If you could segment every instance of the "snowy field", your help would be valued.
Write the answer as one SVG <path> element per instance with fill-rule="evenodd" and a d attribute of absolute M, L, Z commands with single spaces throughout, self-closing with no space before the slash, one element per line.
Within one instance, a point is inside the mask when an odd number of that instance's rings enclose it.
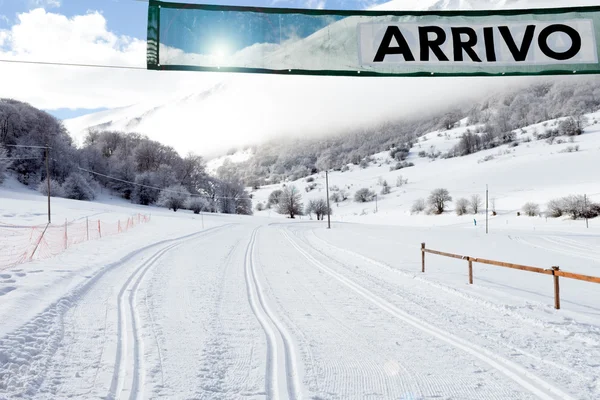
<path fill-rule="evenodd" d="M 434 249 L 549 268 L 554 265 L 580 273 L 600 275 L 600 231 L 563 221 L 553 222 L 552 229 L 529 229 L 498 223 L 488 236 L 482 227 L 459 222 L 442 226 L 394 226 L 390 225 L 335 222 L 329 231 L 323 222 L 255 217 L 205 215 L 203 229 L 200 215 L 134 206 L 106 195 L 93 203 L 60 199 L 52 201 L 56 219 L 75 219 L 94 214 L 125 215 L 141 211 L 152 213 L 152 221 L 129 232 L 77 245 L 56 257 L 0 271 L 0 399 L 63 399 L 67 398 L 272 399 L 595 399 L 600 397 L 600 285 L 561 279 L 562 311 L 553 309 L 552 277 L 476 264 L 473 285 L 468 285 L 466 262 L 427 254 L 427 273 L 421 274 L 420 242 Z M 9 182 L 0 193 L 0 212 L 3 222 L 39 223 L 45 221 L 45 198 Z"/>
<path fill-rule="evenodd" d="M 561 278 L 561 311 L 553 308 L 553 277 L 475 263 L 473 285 L 468 284 L 467 261 L 426 254 L 426 273 L 421 273 L 420 242 L 436 250 L 544 268 L 555 266 L 570 272 L 600 276 L 600 222 L 556 218 L 516 216 L 524 202 L 537 201 L 543 211 L 548 200 L 571 194 L 584 194 L 599 202 L 598 160 L 600 156 L 600 129 L 590 114 L 591 125 L 571 143 L 554 144 L 530 139 L 545 126 L 530 126 L 518 134 L 520 145 L 484 151 L 465 157 L 434 161 L 414 155 L 421 150 L 446 150 L 456 144 L 466 125 L 445 133 L 433 132 L 421 139 L 408 158 L 416 166 L 391 172 L 388 152 L 375 155 L 371 166 L 330 173 L 330 185 L 349 191 L 350 199 L 333 206 L 332 230 L 306 216 L 292 221 L 270 209 L 251 216 L 201 215 L 133 205 L 103 192 L 95 202 L 52 199 L 53 221 L 77 221 L 92 217 L 113 220 L 139 213 L 152 214 L 151 222 L 118 235 L 74 245 L 55 257 L 0 270 L 0 399 L 130 398 L 215 399 L 600 399 L 600 285 Z M 454 199 L 484 193 L 487 183 L 498 213 L 489 220 L 490 234 L 485 234 L 485 214 L 455 216 L 452 202 L 444 215 L 410 214 L 411 203 L 439 187 L 446 187 Z M 46 199 L 10 178 L 0 189 L 0 222 L 5 225 L 34 225 L 46 222 Z M 392 186 L 391 194 L 379 195 L 377 204 L 352 202 L 352 193 L 364 186 L 380 193 L 383 179 Z M 303 201 L 325 197 L 324 175 L 313 175 L 317 186 L 306 193 L 306 178 L 292 183 L 302 191 Z M 253 204 L 263 203 L 280 184 L 253 191 Z M 400 175 L 409 182 L 399 187 L 395 185 Z M 563 152 L 567 146 L 579 146 L 578 152 Z"/>

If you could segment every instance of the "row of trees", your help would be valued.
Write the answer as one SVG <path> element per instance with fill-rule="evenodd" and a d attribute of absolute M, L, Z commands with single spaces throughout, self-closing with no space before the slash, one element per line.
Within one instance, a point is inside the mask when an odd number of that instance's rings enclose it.
<path fill-rule="evenodd" d="M 267 201 L 266 208 L 274 208 L 278 213 L 286 215 L 293 219 L 299 215 L 310 215 L 314 214 L 318 220 L 323 220 L 326 215 L 332 215 L 332 210 L 328 205 L 326 199 L 313 199 L 309 200 L 305 208 L 302 199 L 301 193 L 294 185 L 286 186 L 281 190 L 274 190 L 269 196 Z M 264 209 L 262 203 L 257 203 L 257 211 Z"/>
<path fill-rule="evenodd" d="M 564 216 L 568 216 L 572 219 L 594 218 L 600 216 L 600 203 L 595 203 L 583 195 L 571 195 L 560 198 L 551 200 L 547 204 L 546 215 L 553 218 L 558 218 Z M 528 202 L 521 208 L 525 215 L 530 216 L 536 216 L 541 215 L 539 204 L 532 202 Z"/>
<path fill-rule="evenodd" d="M 94 131 L 87 135 L 81 148 L 77 148 L 61 122 L 50 115 L 27 104 L 9 99 L 0 99 L 0 180 L 8 170 L 13 171 L 19 181 L 47 193 L 44 149 L 31 146 L 50 146 L 49 168 L 51 179 L 51 195 L 81 200 L 93 200 L 98 191 L 103 187 L 122 197 L 135 203 L 145 205 L 156 204 L 176 210 L 182 208 L 198 208 L 199 201 L 205 211 L 229 213 L 252 214 L 250 197 L 240 177 L 224 169 L 216 178 L 207 174 L 203 157 L 190 153 L 183 157 L 172 148 L 136 133 L 125 133 L 113 131 Z"/>

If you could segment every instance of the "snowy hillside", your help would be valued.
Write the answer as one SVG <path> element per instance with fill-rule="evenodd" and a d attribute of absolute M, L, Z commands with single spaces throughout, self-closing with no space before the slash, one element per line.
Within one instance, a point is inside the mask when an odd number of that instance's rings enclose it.
<path fill-rule="evenodd" d="M 141 133 L 173 147 L 182 154 L 192 151 L 207 156 L 216 156 L 235 146 L 254 144 L 279 135 L 313 135 L 370 125 L 376 120 L 404 117 L 403 110 L 412 111 L 440 107 L 442 102 L 435 100 L 451 95 L 457 100 L 457 96 L 471 97 L 523 82 L 514 79 L 498 80 L 471 79 L 470 91 L 464 91 L 464 81 L 457 79 L 445 81 L 426 79 L 403 80 L 395 79 L 358 80 L 350 78 L 256 76 L 240 75 L 206 74 L 206 84 L 200 87 L 191 87 L 180 93 L 164 93 L 158 98 L 145 99 L 134 105 L 66 120 L 65 126 L 80 145 L 89 129 L 116 130 Z M 564 1 L 520 0 L 498 0 L 492 1 L 470 0 L 405 1 L 401 0 L 378 5 L 377 9 L 394 10 L 429 9 L 438 10 L 524 8 L 593 5 L 593 0 Z M 292 43 L 290 48 L 276 50 L 274 57 L 284 58 L 293 50 L 297 55 L 322 49 L 322 40 L 329 40 L 329 33 L 317 32 L 308 38 Z M 338 40 L 343 40 L 345 24 L 335 24 L 332 28 L 339 30 Z M 384 90 L 388 95 L 385 101 L 377 101 Z M 413 93 L 409 99 L 404 95 L 407 91 Z M 315 101 L 315 93 L 319 93 L 319 101 Z M 298 114 L 299 109 L 303 110 L 301 118 Z"/>
<path fill-rule="evenodd" d="M 550 145 L 547 140 L 536 140 L 535 135 L 555 126 L 560 122 L 555 120 L 533 125 L 518 131 L 516 143 L 478 152 L 467 156 L 447 159 L 419 157 L 418 152 L 446 152 L 456 145 L 467 129 L 476 130 L 477 126 L 466 126 L 463 119 L 458 127 L 444 132 L 436 131 L 423 136 L 411 150 L 406 161 L 414 163 L 413 167 L 390 171 L 397 161 L 390 158 L 389 151 L 373 155 L 374 161 L 366 168 L 350 164 L 348 172 L 334 171 L 329 174 L 330 186 L 347 192 L 348 200 L 332 205 L 334 221 L 430 226 L 459 224 L 474 226 L 473 218 L 478 219 L 478 227 L 484 222 L 484 214 L 459 216 L 454 215 L 454 202 L 449 204 L 448 212 L 440 216 L 434 216 L 410 213 L 416 199 L 428 197 L 431 191 L 437 188 L 447 188 L 455 201 L 459 198 L 469 198 L 476 193 L 485 199 L 485 188 L 489 184 L 489 197 L 494 200 L 498 215 L 490 218 L 492 226 L 520 226 L 533 229 L 537 227 L 563 228 L 567 226 L 580 227 L 585 223 L 562 218 L 555 219 L 521 217 L 517 218 L 516 214 L 526 202 L 538 202 L 543 212 L 549 200 L 572 194 L 587 194 L 592 200 L 600 201 L 600 184 L 597 178 L 600 155 L 600 113 L 588 114 L 589 125 L 583 134 L 572 138 L 559 137 Z M 255 207 L 259 203 L 266 207 L 269 193 L 286 185 L 294 185 L 300 190 L 305 204 L 311 199 L 325 198 L 325 173 L 321 173 L 295 181 L 263 187 L 252 193 Z M 377 202 L 357 203 L 352 199 L 359 188 L 369 188 L 378 194 Z M 391 193 L 381 194 L 383 180 L 391 186 Z M 274 216 L 274 210 L 264 210 L 256 214 Z M 396 187 L 398 180 L 408 180 L 400 187 Z M 593 221 L 590 225 L 600 228 L 599 221 Z M 307 192 L 309 185 L 315 185 L 314 189 Z"/>

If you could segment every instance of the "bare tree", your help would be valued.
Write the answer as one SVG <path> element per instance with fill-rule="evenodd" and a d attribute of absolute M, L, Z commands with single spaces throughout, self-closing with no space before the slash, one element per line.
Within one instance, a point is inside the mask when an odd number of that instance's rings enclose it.
<path fill-rule="evenodd" d="M 278 207 L 278 212 L 281 214 L 285 214 L 289 215 L 293 219 L 297 215 L 303 215 L 303 207 L 301 195 L 297 188 L 294 186 L 286 186 L 282 192 L 279 198 Z"/>
<path fill-rule="evenodd" d="M 475 194 L 471 196 L 469 204 L 470 206 L 471 212 L 476 215 L 483 204 L 483 202 L 481 197 L 479 194 Z"/>
<path fill-rule="evenodd" d="M 331 216 L 331 209 L 327 205 L 327 201 L 324 199 L 318 199 L 316 200 L 309 200 L 306 209 L 305 213 L 309 215 L 314 213 L 318 220 L 323 220 L 325 216 L 329 213 Z"/>
<path fill-rule="evenodd" d="M 439 188 L 434 190 L 433 190 L 428 198 L 428 203 L 431 208 L 431 211 L 436 214 L 442 214 L 446 207 L 446 203 L 452 201 L 452 197 L 449 194 L 448 190 L 443 188 Z"/>
<path fill-rule="evenodd" d="M 455 208 L 456 214 L 460 216 L 466 214 L 468 211 L 469 201 L 465 198 L 460 198 L 456 200 Z"/>

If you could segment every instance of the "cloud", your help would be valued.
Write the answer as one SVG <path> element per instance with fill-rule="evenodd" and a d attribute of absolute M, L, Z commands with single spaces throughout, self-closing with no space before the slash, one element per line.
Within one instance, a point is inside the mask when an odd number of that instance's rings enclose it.
<path fill-rule="evenodd" d="M 138 117 L 159 107 L 160 112 L 153 112 L 154 117 L 135 129 L 184 152 L 189 150 L 204 154 L 227 150 L 233 146 L 286 135 L 316 136 L 369 125 L 385 119 L 397 119 L 443 106 L 505 86 L 519 79 L 369 78 L 289 76 L 107 69 L 13 64 L 0 64 L 0 96 L 22 100 L 42 109 L 75 108 L 117 108 L 139 103 L 149 104 L 131 117 Z M 116 34 L 108 30 L 106 18 L 96 11 L 70 18 L 38 8 L 18 15 L 16 23 L 9 29 L 0 31 L 0 58 L 4 59 L 129 66 L 144 68 L 146 60 L 146 44 L 144 40 Z M 220 82 L 226 82 L 217 92 L 198 96 Z"/>
<path fill-rule="evenodd" d="M 326 5 L 326 0 L 306 0 L 305 3 L 306 8 L 313 9 L 324 9 Z"/>
<path fill-rule="evenodd" d="M 61 0 L 29 0 L 30 7 L 40 7 L 57 8 L 61 6 Z"/>
<path fill-rule="evenodd" d="M 161 73 L 149 71 L 51 66 L 0 63 L 0 95 L 26 101 L 37 107 L 45 109 L 70 108 L 109 108 L 125 106 L 153 96 L 176 92 L 181 89 L 212 84 L 218 79 L 213 74 Z M 113 33 L 108 30 L 105 17 L 96 11 L 70 18 L 39 8 L 17 15 L 17 21 L 10 29 L 0 30 L 0 55 L 1 59 L 87 64 L 112 65 L 145 68 L 146 56 L 146 41 Z"/>

